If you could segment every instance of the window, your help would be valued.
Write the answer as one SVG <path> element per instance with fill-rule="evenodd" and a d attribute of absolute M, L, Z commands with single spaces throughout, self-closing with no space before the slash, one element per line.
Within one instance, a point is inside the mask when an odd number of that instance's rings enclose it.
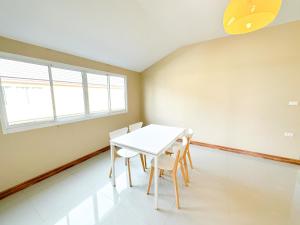
<path fill-rule="evenodd" d="M 102 75 L 87 73 L 88 96 L 89 98 L 89 108 L 91 113 L 103 112 L 107 112 L 109 111 L 108 98 L 108 80 L 106 75 Z"/>
<path fill-rule="evenodd" d="M 52 77 L 53 81 L 53 86 L 55 103 L 56 115 L 58 117 L 63 117 L 84 114 L 85 111 L 84 106 L 84 102 L 82 82 L 82 76 L 81 72 L 63 69 L 55 68 L 51 68 Z"/>
<path fill-rule="evenodd" d="M 110 98 L 111 110 L 114 111 L 121 111 L 126 109 L 125 87 L 125 79 L 122 77 L 114 76 L 110 76 Z"/>
<path fill-rule="evenodd" d="M 44 66 L 27 63 L 12 61 L 13 60 L 0 59 L 0 75 L 7 120 L 8 125 L 12 125 L 32 122 L 49 120 L 53 120 L 53 113 L 51 99 L 50 85 L 47 66 Z"/>
<path fill-rule="evenodd" d="M 96 71 L 59 64 L 55 65 L 51 62 L 39 61 L 39 64 L 33 63 L 33 59 L 26 58 L 19 60 L 8 59 L 0 57 L 0 110 L 1 123 L 4 133 L 9 133 L 42 127 L 51 126 L 105 116 L 118 113 L 127 113 L 127 86 L 126 77 L 121 75 L 115 75 L 104 72 Z"/>

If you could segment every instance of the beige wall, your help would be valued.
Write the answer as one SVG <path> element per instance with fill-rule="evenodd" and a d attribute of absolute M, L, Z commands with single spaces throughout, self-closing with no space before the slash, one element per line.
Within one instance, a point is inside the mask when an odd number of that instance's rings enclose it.
<path fill-rule="evenodd" d="M 115 129 L 128 125 L 141 119 L 141 74 L 134 72 L 78 57 L 23 43 L 0 37 L 0 51 L 23 55 L 72 65 L 118 73 L 127 75 L 128 87 L 128 113 L 119 115 L 65 125 L 39 129 L 18 133 L 3 135 L 1 129 L 0 134 L 0 192 L 6 189 L 64 164 L 108 145 L 108 132 Z"/>
<path fill-rule="evenodd" d="M 246 35 L 226 37 L 189 46 L 179 49 L 143 72 L 144 108 L 144 120 L 148 123 L 159 123 L 193 128 L 195 132 L 195 139 L 201 141 L 281 156 L 299 159 L 300 155 L 300 107 L 288 107 L 288 100 L 300 100 L 300 21 L 269 28 Z M 291 131 L 296 135 L 292 138 L 283 137 L 284 131 Z"/>
<path fill-rule="evenodd" d="M 128 113 L 119 115 L 59 126 L 5 135 L 0 132 L 0 192 L 19 183 L 108 145 L 108 132 L 112 130 L 132 123 L 141 119 L 141 111 L 144 111 L 144 119 L 149 123 L 158 123 L 194 128 L 196 140 L 292 158 L 300 158 L 300 107 L 287 107 L 288 100 L 300 100 L 300 21 L 288 24 L 265 29 L 261 31 L 246 35 L 228 37 L 181 48 L 149 68 L 141 75 L 131 71 L 78 57 L 0 37 L 0 51 L 6 52 L 100 70 L 128 75 Z M 282 137 L 285 131 L 290 131 L 296 133 L 293 138 Z"/>

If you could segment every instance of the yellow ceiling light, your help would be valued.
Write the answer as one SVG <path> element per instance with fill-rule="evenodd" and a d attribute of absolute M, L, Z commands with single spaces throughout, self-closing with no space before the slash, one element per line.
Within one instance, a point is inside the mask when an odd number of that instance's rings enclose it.
<path fill-rule="evenodd" d="M 272 22 L 277 16 L 281 6 L 281 0 L 231 0 L 225 11 L 223 19 L 223 23 L 225 31 L 230 34 L 241 34 L 251 32 L 262 28 L 266 26 Z"/>

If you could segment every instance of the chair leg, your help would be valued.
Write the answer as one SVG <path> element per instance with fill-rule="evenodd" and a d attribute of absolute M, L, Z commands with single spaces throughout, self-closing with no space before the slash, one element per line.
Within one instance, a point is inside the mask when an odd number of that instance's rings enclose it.
<path fill-rule="evenodd" d="M 190 154 L 190 150 L 188 147 L 187 154 L 190 164 L 191 168 L 193 169 L 194 168 L 192 162 L 191 155 Z"/>
<path fill-rule="evenodd" d="M 150 190 L 152 182 L 154 171 L 154 167 L 151 167 L 149 181 L 147 190 L 147 194 L 151 193 L 150 192 Z"/>
<path fill-rule="evenodd" d="M 183 159 L 185 174 L 187 183 L 189 183 L 190 182 L 188 169 L 186 157 L 183 158 Z"/>
<path fill-rule="evenodd" d="M 163 176 L 164 172 L 164 170 L 162 169 L 160 169 L 159 177 Z"/>
<path fill-rule="evenodd" d="M 147 159 L 146 155 L 142 155 L 144 156 L 144 164 L 146 170 L 147 168 Z"/>
<path fill-rule="evenodd" d="M 110 166 L 109 177 L 110 179 L 112 176 L 112 168 Z"/>
<path fill-rule="evenodd" d="M 112 167 L 110 167 L 109 176 L 110 179 L 112 176 Z"/>
<path fill-rule="evenodd" d="M 144 158 L 142 154 L 139 154 L 142 166 L 144 173 L 145 171 L 145 167 Z"/>
<path fill-rule="evenodd" d="M 132 187 L 131 175 L 130 166 L 130 160 L 128 157 L 126 160 L 125 158 L 126 162 L 128 171 L 128 175 L 129 183 L 130 187 Z"/>
<path fill-rule="evenodd" d="M 178 186 L 177 177 L 176 173 L 173 173 L 173 179 L 175 194 L 176 202 L 176 206 L 178 210 L 180 206 L 179 205 L 179 195 Z"/>
<path fill-rule="evenodd" d="M 185 171 L 183 165 L 182 161 L 179 162 L 179 163 L 182 175 L 182 178 L 183 176 L 185 186 L 188 186 L 188 181 L 187 180 Z"/>

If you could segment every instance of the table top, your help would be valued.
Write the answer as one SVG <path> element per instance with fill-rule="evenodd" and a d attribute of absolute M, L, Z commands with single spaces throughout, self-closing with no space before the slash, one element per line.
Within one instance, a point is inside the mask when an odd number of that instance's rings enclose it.
<path fill-rule="evenodd" d="M 115 145 L 120 147 L 127 148 L 141 152 L 147 153 L 155 156 L 160 154 L 169 147 L 175 142 L 177 138 L 181 137 L 184 133 L 185 129 L 184 128 L 172 127 L 168 126 L 152 124 L 136 130 L 132 132 L 113 139 L 110 141 L 112 145 Z"/>

